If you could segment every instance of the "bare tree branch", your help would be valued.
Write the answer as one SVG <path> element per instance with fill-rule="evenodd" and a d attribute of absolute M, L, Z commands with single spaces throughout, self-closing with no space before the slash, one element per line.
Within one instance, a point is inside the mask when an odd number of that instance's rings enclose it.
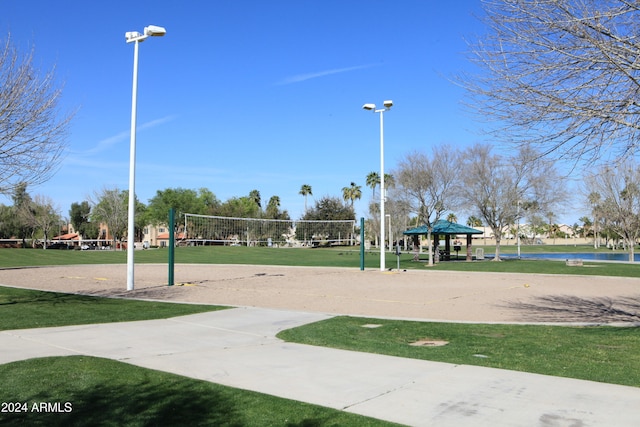
<path fill-rule="evenodd" d="M 604 167 L 596 173 L 587 177 L 586 184 L 590 191 L 590 202 L 602 217 L 606 219 L 606 226 L 622 238 L 629 254 L 629 262 L 634 262 L 634 248 L 637 241 L 640 237 L 640 169 L 636 162 L 628 161 L 616 168 Z"/>
<path fill-rule="evenodd" d="M 472 95 L 471 103 L 484 117 L 489 116 L 499 124 L 492 129 L 499 136 L 512 142 L 534 143 L 542 153 L 573 160 L 591 162 L 610 155 L 624 156 L 635 152 L 640 121 L 640 3 L 621 0 L 483 0 L 488 33 L 470 45 L 470 58 L 480 71 L 475 75 L 462 75 L 458 80 Z"/>
<path fill-rule="evenodd" d="M 58 106 L 63 88 L 57 86 L 53 70 L 41 75 L 33 65 L 34 51 L 22 56 L 13 46 L 8 36 L 0 55 L 0 191 L 8 193 L 21 183 L 32 185 L 41 183 L 49 179 L 58 167 L 66 145 L 66 139 L 72 115 L 61 116 Z"/>
<path fill-rule="evenodd" d="M 122 191 L 117 188 L 110 189 L 104 188 L 99 192 L 95 192 L 93 197 L 90 201 L 92 206 L 91 213 L 92 220 L 98 223 L 102 223 L 106 225 L 112 237 L 113 248 L 116 248 L 116 242 L 122 238 L 126 233 L 128 218 L 127 202 L 128 200 L 128 191 Z"/>
<path fill-rule="evenodd" d="M 48 241 L 54 228 L 60 224 L 60 214 L 54 204 L 53 200 L 46 196 L 36 195 L 33 200 L 30 199 L 18 207 L 18 213 L 24 223 L 34 231 L 41 231 L 43 236 L 43 249 L 46 249 Z"/>
<path fill-rule="evenodd" d="M 459 190 L 462 199 L 469 203 L 467 207 L 478 213 L 485 223 L 492 229 L 496 242 L 496 254 L 494 260 L 500 261 L 500 247 L 503 231 L 515 223 L 524 213 L 535 214 L 550 212 L 565 199 L 564 183 L 555 170 L 551 162 L 545 160 L 536 152 L 528 147 L 522 147 L 515 156 L 509 157 L 493 154 L 491 146 L 477 144 L 464 153 L 462 165 L 461 183 Z"/>
<path fill-rule="evenodd" d="M 401 159 L 393 175 L 397 181 L 393 193 L 398 195 L 399 202 L 404 203 L 410 211 L 416 213 L 418 217 L 418 224 L 423 224 L 427 226 L 429 247 L 429 265 L 433 265 L 433 260 L 431 244 L 431 232 L 435 223 L 441 218 L 442 214 L 456 205 L 456 194 L 454 190 L 457 177 L 455 167 L 460 156 L 459 152 L 447 146 L 434 148 L 431 157 L 422 152 L 411 152 Z"/>

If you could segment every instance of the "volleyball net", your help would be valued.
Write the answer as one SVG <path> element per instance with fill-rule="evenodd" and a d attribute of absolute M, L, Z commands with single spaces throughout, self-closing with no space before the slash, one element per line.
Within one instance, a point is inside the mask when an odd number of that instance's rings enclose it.
<path fill-rule="evenodd" d="M 190 214 L 184 214 L 184 237 L 183 241 L 190 245 L 211 245 L 215 244 L 230 245 L 294 247 L 304 247 L 346 245 L 356 245 L 356 220 L 287 220 L 248 218 L 239 218 Z"/>

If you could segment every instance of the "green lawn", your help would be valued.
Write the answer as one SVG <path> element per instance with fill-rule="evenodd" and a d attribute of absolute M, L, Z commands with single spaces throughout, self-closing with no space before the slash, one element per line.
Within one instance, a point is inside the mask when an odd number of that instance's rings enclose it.
<path fill-rule="evenodd" d="M 176 247 L 175 256 L 175 263 L 217 264 L 291 265 L 296 266 L 326 266 L 356 268 L 360 268 L 360 256 L 357 247 L 327 249 L 248 247 L 211 246 L 205 247 Z M 400 269 L 424 269 L 429 268 L 443 270 L 538 273 L 615 276 L 640 277 L 640 269 L 637 265 L 624 263 L 588 262 L 582 267 L 569 267 L 562 261 L 512 259 L 500 262 L 485 261 L 469 262 L 460 261 L 452 262 L 442 262 L 432 267 L 427 266 L 427 262 L 414 262 L 412 253 L 403 253 L 400 257 Z M 0 268 L 5 267 L 92 264 L 126 264 L 126 251 L 91 251 L 16 249 L 0 249 Z M 167 249 L 154 249 L 135 252 L 135 263 L 168 263 L 168 253 Z M 526 251 L 536 251 L 540 249 L 563 248 L 562 252 L 594 252 L 591 246 L 555 246 L 537 245 L 526 247 Z M 366 251 L 365 256 L 365 269 L 379 268 L 379 251 Z M 386 257 L 386 268 L 397 268 L 397 257 L 389 252 Z M 484 253 L 490 253 L 493 249 L 487 246 Z M 512 245 L 504 248 L 513 249 Z"/>
<path fill-rule="evenodd" d="M 93 297 L 61 293 L 47 292 L 5 287 L 0 287 L 0 330 L 21 329 L 71 325 L 160 319 L 223 309 L 227 307 L 207 305 L 182 304 Z"/>
<path fill-rule="evenodd" d="M 640 366 L 640 327 L 585 327 L 441 323 L 386 320 L 342 316 L 281 332 L 278 337 L 287 341 L 305 344 L 451 363 L 491 367 L 640 387 L 640 371 L 634 367 Z M 449 343 L 442 346 L 410 346 L 419 340 L 444 341 Z M 372 329 L 362 325 L 381 325 Z"/>
<path fill-rule="evenodd" d="M 299 426 L 383 425 L 389 424 L 328 409 L 225 387 L 103 359 L 79 356 L 36 359 L 0 365 L 0 402 L 48 402 L 71 403 L 73 411 L 68 413 L 0 413 L 0 425 L 176 425 L 276 425 Z M 453 363 L 486 366 L 592 380 L 640 387 L 640 375 L 635 367 L 640 366 L 640 332 L 638 328 L 530 326 L 455 324 L 381 320 L 339 317 L 280 333 L 281 338 L 302 343 Z M 162 318 L 216 309 L 220 307 L 107 299 L 0 287 L 0 329 L 9 329 Z M 247 264 L 359 267 L 358 250 L 334 249 L 288 249 L 232 247 L 189 247 L 176 249 L 176 263 Z M 567 267 L 564 262 L 513 260 L 501 262 L 444 262 L 431 268 L 411 260 L 412 254 L 402 254 L 400 268 L 564 274 L 589 274 L 638 277 L 640 273 L 636 265 L 620 263 L 586 263 L 584 267 Z M 21 249 L 0 249 L 0 268 L 28 266 L 126 263 L 126 251 L 65 251 Z M 136 263 L 167 263 L 167 250 L 136 251 Z M 447 345 L 438 347 L 415 347 L 408 344 L 420 339 L 449 341 Z M 379 268 L 379 252 L 373 251 L 365 254 L 366 268 Z M 396 257 L 388 253 L 387 267 L 396 268 Z M 377 328 L 363 328 L 364 323 L 383 325 Z"/>
<path fill-rule="evenodd" d="M 66 404 L 70 403 L 73 411 L 61 413 L 2 413 L 0 407 L 0 425 L 63 426 L 77 425 L 116 426 L 181 425 L 259 426 L 267 425 L 300 426 L 340 426 L 345 425 L 386 426 L 392 424 L 335 410 L 227 387 L 133 366 L 111 360 L 81 356 L 32 359 L 0 365 L 0 402 L 25 403 L 30 412 L 38 402 Z M 165 318 L 221 309 L 215 306 L 125 300 L 0 287 L 0 330 L 4 330 Z"/>
<path fill-rule="evenodd" d="M 548 244 L 536 245 L 521 245 L 521 253 L 526 254 L 551 253 L 611 253 L 612 251 L 604 246 L 594 249 L 593 244 L 574 244 L 569 241 L 565 244 L 562 239 L 557 239 L 557 244 L 553 244 L 551 239 Z M 517 254 L 517 243 L 512 239 L 502 243 L 500 248 L 501 254 Z M 478 244 L 481 240 L 478 243 L 474 242 L 473 249 L 477 248 L 481 248 L 485 249 L 485 254 L 495 254 L 495 245 L 484 245 Z M 621 250 L 617 250 L 616 253 L 626 253 Z"/>
<path fill-rule="evenodd" d="M 640 265 L 635 264 L 612 262 L 584 262 L 584 266 L 567 266 L 564 261 L 523 259 L 510 259 L 497 262 L 490 261 L 472 262 L 442 262 L 433 267 L 421 267 L 440 270 L 478 272 L 489 272 L 520 273 L 543 274 L 557 274 L 599 276 L 640 277 Z"/>
<path fill-rule="evenodd" d="M 0 365 L 0 402 L 18 404 L 28 412 L 16 413 L 0 412 L 0 425 L 61 426 L 248 426 L 389 426 L 394 424 L 323 407 L 233 388 L 162 372 L 146 369 L 107 359 L 80 356 L 40 358 Z M 62 412 L 49 413 L 33 411 L 41 402 L 59 405 Z"/>

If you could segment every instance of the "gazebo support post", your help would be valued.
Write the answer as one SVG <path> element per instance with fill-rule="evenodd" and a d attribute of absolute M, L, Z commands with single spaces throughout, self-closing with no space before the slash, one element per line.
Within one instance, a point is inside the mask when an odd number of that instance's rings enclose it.
<path fill-rule="evenodd" d="M 467 255 L 466 256 L 466 261 L 472 261 L 472 238 L 471 234 L 467 234 L 466 237 L 467 237 L 466 246 Z"/>
<path fill-rule="evenodd" d="M 451 235 L 445 235 L 445 247 L 444 260 L 449 261 L 451 260 Z"/>

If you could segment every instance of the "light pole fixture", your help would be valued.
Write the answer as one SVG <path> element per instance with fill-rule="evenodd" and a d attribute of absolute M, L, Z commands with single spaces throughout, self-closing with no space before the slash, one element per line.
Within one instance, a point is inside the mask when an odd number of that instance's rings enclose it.
<path fill-rule="evenodd" d="M 386 198 L 384 180 L 384 123 L 383 116 L 384 112 L 390 110 L 394 103 L 390 100 L 386 100 L 383 102 L 384 108 L 380 109 L 376 109 L 376 105 L 371 103 L 364 104 L 362 108 L 380 114 L 380 235 L 380 271 L 385 271 L 385 211 L 384 206 Z"/>
<path fill-rule="evenodd" d="M 129 183 L 128 206 L 128 226 L 127 249 L 127 290 L 134 290 L 134 261 L 135 239 L 135 167 L 136 145 L 136 123 L 137 101 L 137 85 L 138 63 L 138 43 L 144 41 L 147 37 L 164 36 L 166 32 L 165 28 L 151 25 L 144 28 L 144 33 L 132 32 L 125 32 L 126 43 L 134 43 L 133 83 L 132 88 L 132 101 L 131 122 L 130 145 Z"/>

